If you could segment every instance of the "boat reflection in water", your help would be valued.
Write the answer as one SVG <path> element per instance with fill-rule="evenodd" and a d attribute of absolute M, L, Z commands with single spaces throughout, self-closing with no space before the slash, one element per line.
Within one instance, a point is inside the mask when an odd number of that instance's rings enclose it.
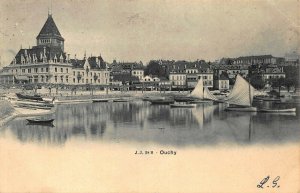
<path fill-rule="evenodd" d="M 152 105 L 146 101 L 133 101 L 122 103 L 95 103 L 70 105 L 72 104 L 59 105 L 55 114 L 46 118 L 51 118 L 55 119 L 54 126 L 46 125 L 28 125 L 25 118 L 16 119 L 11 122 L 4 128 L 0 130 L 1 133 L 12 133 L 14 137 L 23 142 L 34 142 L 52 144 L 64 144 L 69 140 L 95 140 L 112 143 L 118 143 L 137 142 L 142 143 L 181 146 L 193 145 L 194 146 L 224 144 L 222 143 L 242 145 L 261 143 L 278 143 L 299 141 L 300 130 L 299 125 L 299 116 L 295 114 L 267 114 L 255 112 L 224 112 L 225 104 L 198 104 L 195 108 L 191 109 L 171 108 L 165 105 Z"/>

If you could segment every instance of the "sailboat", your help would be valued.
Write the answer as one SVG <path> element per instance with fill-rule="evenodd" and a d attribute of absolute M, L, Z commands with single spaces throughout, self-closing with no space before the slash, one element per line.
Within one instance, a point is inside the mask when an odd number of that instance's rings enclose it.
<path fill-rule="evenodd" d="M 204 87 L 202 78 L 200 78 L 197 83 L 197 84 L 192 92 L 187 96 L 184 98 L 190 99 L 188 100 L 184 101 L 189 103 L 187 104 L 175 104 L 169 105 L 174 108 L 176 107 L 181 108 L 187 107 L 185 108 L 189 108 L 196 107 L 194 106 L 198 103 L 211 103 L 215 100 L 217 100 L 215 96 L 211 94 L 208 88 Z M 184 102 L 182 101 L 178 101 L 177 99 L 177 102 Z"/>
<path fill-rule="evenodd" d="M 203 82 L 202 77 L 201 77 L 198 82 L 196 86 L 189 96 L 190 97 L 197 100 L 190 101 L 192 102 L 189 103 L 210 103 L 217 100 L 217 98 L 212 94 L 211 93 L 208 88 L 203 86 Z"/>
<path fill-rule="evenodd" d="M 249 82 L 245 80 L 242 76 L 238 74 L 236 77 L 236 80 L 232 90 L 230 94 L 225 100 L 230 106 L 225 109 L 227 111 L 240 111 L 251 112 L 255 112 L 257 111 L 257 107 L 252 106 L 254 89 Z"/>

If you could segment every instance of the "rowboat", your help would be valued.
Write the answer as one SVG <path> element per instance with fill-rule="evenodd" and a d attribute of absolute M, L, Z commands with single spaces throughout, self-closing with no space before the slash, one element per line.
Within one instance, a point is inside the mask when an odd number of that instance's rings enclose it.
<path fill-rule="evenodd" d="M 92 99 L 93 104 L 94 103 L 103 102 L 108 102 L 110 100 L 108 99 Z"/>
<path fill-rule="evenodd" d="M 292 112 L 296 112 L 296 108 L 289 108 L 285 109 L 260 109 L 259 112 L 270 113 L 283 113 Z"/>
<path fill-rule="evenodd" d="M 173 104 L 175 101 L 172 99 L 150 99 L 149 102 L 151 102 L 152 105 L 166 105 Z"/>
<path fill-rule="evenodd" d="M 225 107 L 225 111 L 234 111 L 249 112 L 257 112 L 257 107 L 249 106 L 250 107 L 238 106 L 230 106 L 226 108 Z"/>
<path fill-rule="evenodd" d="M 213 104 L 214 101 L 210 100 L 196 100 L 188 102 L 190 104 Z"/>
<path fill-rule="evenodd" d="M 196 107 L 196 104 L 170 104 L 170 107 L 173 108 L 192 108 Z"/>
<path fill-rule="evenodd" d="M 281 101 L 281 99 L 279 98 L 263 97 L 254 97 L 254 99 L 260 101 L 260 100 L 263 101 Z"/>
<path fill-rule="evenodd" d="M 121 99 L 114 99 L 113 102 L 128 102 L 129 100 L 128 99 L 124 99 L 120 98 Z"/>
<path fill-rule="evenodd" d="M 195 100 L 193 98 L 185 96 L 175 96 L 174 99 L 176 102 L 189 102 Z"/>
<path fill-rule="evenodd" d="M 34 123 L 45 124 L 49 124 L 53 122 L 55 120 L 53 119 L 25 119 L 29 122 L 27 123 Z"/>
<path fill-rule="evenodd" d="M 17 97 L 20 99 L 26 99 L 30 100 L 43 101 L 43 98 L 39 95 L 25 95 L 20 93 L 16 93 Z"/>

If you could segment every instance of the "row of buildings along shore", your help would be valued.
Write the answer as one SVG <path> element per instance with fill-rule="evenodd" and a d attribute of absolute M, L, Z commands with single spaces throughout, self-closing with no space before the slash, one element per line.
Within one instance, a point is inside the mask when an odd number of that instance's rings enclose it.
<path fill-rule="evenodd" d="M 50 13 L 47 19 L 36 39 L 36 46 L 29 48 L 21 48 L 13 59 L 11 63 L 0 70 L 0 84 L 4 85 L 15 84 L 61 85 L 66 85 L 70 86 L 75 85 L 92 85 L 102 87 L 120 87 L 124 85 L 138 89 L 142 87 L 147 87 L 151 88 L 158 87 L 164 87 L 168 89 L 176 89 L 193 88 L 201 77 L 204 82 L 204 86 L 214 89 L 225 90 L 229 89 L 230 79 L 234 79 L 237 74 L 240 74 L 246 78 L 252 73 L 259 73 L 267 83 L 272 78 L 286 78 L 286 73 L 283 66 L 299 66 L 299 56 L 295 52 L 284 57 L 275 57 L 271 55 L 247 56 L 232 58 L 222 58 L 221 60 L 213 62 L 207 62 L 203 60 L 192 61 L 151 60 L 147 67 L 141 62 L 118 62 L 115 60 L 111 63 L 105 62 L 101 55 L 97 56 L 87 56 L 85 53 L 83 58 L 77 58 L 76 55 L 72 58 L 64 51 L 64 38 L 60 33 Z"/>

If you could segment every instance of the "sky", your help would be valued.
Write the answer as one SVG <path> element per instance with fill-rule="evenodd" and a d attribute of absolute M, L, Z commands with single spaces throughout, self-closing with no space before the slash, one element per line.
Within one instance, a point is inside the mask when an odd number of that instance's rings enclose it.
<path fill-rule="evenodd" d="M 300 1 L 296 0 L 199 0 L 70 0 L 52 0 L 52 10 L 51 6 L 51 0 L 0 0 L 0 49 L 1 65 L 6 66 L 13 58 L 20 48 L 28 48 L 36 45 L 36 38 L 48 16 L 48 9 L 50 8 L 55 22 L 65 40 L 65 51 L 73 57 L 76 53 L 77 58 L 83 57 L 85 51 L 88 56 L 101 54 L 105 61 L 111 62 L 115 59 L 119 61 L 142 61 L 146 63 L 152 59 L 189 60 L 203 59 L 209 61 L 213 61 L 225 57 L 234 57 L 252 55 L 270 54 L 283 57 L 287 53 L 295 51 L 300 53 L 299 43 L 300 23 Z"/>

